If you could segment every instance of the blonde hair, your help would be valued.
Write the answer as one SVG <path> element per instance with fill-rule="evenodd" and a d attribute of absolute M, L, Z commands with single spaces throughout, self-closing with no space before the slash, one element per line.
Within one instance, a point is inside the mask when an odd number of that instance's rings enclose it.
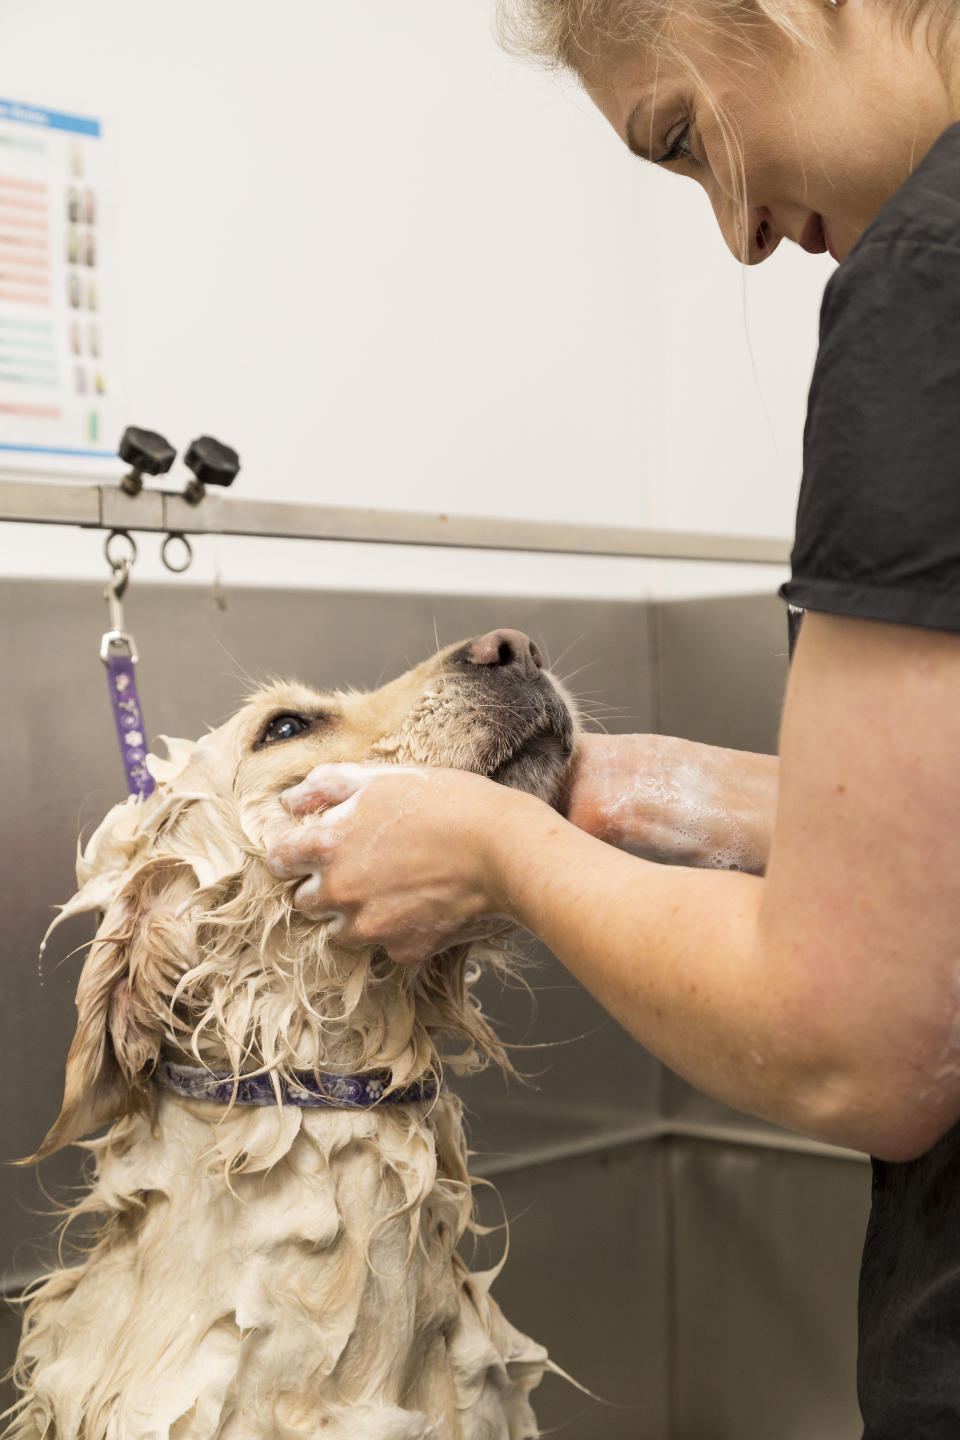
<path fill-rule="evenodd" d="M 758 24 L 765 21 L 784 38 L 798 46 L 816 48 L 823 34 L 816 7 L 811 5 L 802 13 L 794 0 L 685 0 L 681 7 L 672 0 L 496 0 L 499 40 L 508 51 L 537 59 L 549 67 L 582 73 L 586 61 L 602 56 L 606 49 L 629 45 L 656 59 L 684 60 L 670 34 L 669 20 L 677 13 L 700 24 L 705 32 L 740 40 L 755 53 Z M 891 19 L 907 40 L 922 26 L 925 40 L 942 70 L 946 67 L 950 42 L 959 18 L 955 0 L 887 0 Z"/>

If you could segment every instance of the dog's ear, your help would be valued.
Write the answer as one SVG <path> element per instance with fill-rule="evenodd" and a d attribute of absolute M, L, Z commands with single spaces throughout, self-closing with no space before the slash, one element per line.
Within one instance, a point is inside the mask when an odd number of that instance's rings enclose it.
<path fill-rule="evenodd" d="M 157 928 L 164 929 L 165 900 L 173 868 L 169 862 L 141 867 L 130 886 L 115 899 L 104 914 L 86 958 L 77 989 L 78 1024 L 67 1058 L 63 1103 L 57 1119 L 33 1159 L 39 1159 L 88 1134 L 142 1103 L 144 1085 L 159 1056 L 164 1022 L 181 959 L 166 945 L 157 943 Z"/>
<path fill-rule="evenodd" d="M 108 812 L 77 861 L 79 890 L 62 909 L 51 930 L 73 915 L 99 912 L 98 930 L 86 957 L 77 990 L 78 1023 L 67 1061 L 64 1097 L 60 1114 L 33 1159 L 39 1159 L 147 1102 L 147 1077 L 158 1059 L 176 985 L 195 960 L 195 920 L 189 913 L 191 899 L 205 892 L 212 906 L 220 889 L 245 867 L 247 856 L 230 800 L 229 760 L 212 744 L 167 740 L 171 760 L 156 762 L 158 786 L 146 800 L 129 800 Z"/>
<path fill-rule="evenodd" d="M 64 1095 L 60 1113 L 32 1160 L 38 1160 L 93 1131 L 122 1112 L 125 1088 L 109 1029 L 114 989 L 124 983 L 134 906 L 126 896 L 114 902 L 106 912 L 86 958 L 77 991 L 78 1022 L 66 1063 Z"/>

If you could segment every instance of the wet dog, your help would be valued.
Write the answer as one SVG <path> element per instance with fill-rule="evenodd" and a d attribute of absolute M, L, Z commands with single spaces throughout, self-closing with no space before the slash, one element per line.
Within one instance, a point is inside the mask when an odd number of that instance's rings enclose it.
<path fill-rule="evenodd" d="M 383 952 L 337 949 L 336 936 L 292 908 L 293 885 L 272 879 L 263 856 L 289 820 L 278 797 L 324 760 L 445 766 L 467 769 L 556 802 L 577 731 L 572 705 L 525 635 L 501 630 L 447 649 L 376 692 L 320 692 L 296 683 L 266 686 L 224 725 L 196 743 L 168 740 L 169 759 L 152 761 L 156 791 L 111 810 L 78 862 L 79 891 L 60 914 L 102 913 L 77 990 L 78 1026 L 68 1055 L 63 1107 L 37 1157 L 110 1127 L 87 1145 L 96 1168 L 92 1184 L 71 1213 L 94 1220 L 97 1240 L 81 1262 L 39 1281 L 28 1304 L 15 1375 L 23 1394 L 8 1435 L 23 1440 L 523 1440 L 538 1434 L 529 1396 L 549 1364 L 545 1350 L 508 1324 L 489 1292 L 490 1273 L 472 1274 L 456 1247 L 470 1224 L 472 1201 L 459 1101 L 439 1083 L 441 1072 L 509 1061 L 470 989 L 483 964 L 504 965 L 503 942 L 476 942 L 412 967 L 398 967 Z"/>

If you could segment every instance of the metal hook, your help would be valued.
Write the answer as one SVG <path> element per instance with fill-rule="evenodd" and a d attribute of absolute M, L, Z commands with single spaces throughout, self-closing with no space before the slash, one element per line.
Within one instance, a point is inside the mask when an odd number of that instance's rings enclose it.
<path fill-rule="evenodd" d="M 109 629 L 101 639 L 100 658 L 107 665 L 111 654 L 123 647 L 128 650 L 132 663 L 138 660 L 134 638 L 126 631 L 122 599 L 128 587 L 133 564 L 137 556 L 137 548 L 132 536 L 125 530 L 113 530 L 107 537 L 104 548 L 104 553 L 112 572 L 103 593 L 109 607 Z M 129 554 L 119 557 L 111 553 L 112 542 L 121 538 L 130 546 Z"/>
<path fill-rule="evenodd" d="M 129 566 L 125 560 L 120 566 L 115 569 L 103 592 L 109 607 L 111 632 L 120 633 L 124 631 L 124 616 L 122 598 L 128 586 L 130 571 Z"/>
<path fill-rule="evenodd" d="M 119 603 L 128 586 L 132 567 L 128 560 L 125 558 L 112 567 L 111 575 L 104 592 L 105 598 Z"/>

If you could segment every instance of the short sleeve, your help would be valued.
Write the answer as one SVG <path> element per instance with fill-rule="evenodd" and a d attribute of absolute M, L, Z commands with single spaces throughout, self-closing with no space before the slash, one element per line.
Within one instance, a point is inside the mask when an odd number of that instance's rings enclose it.
<path fill-rule="evenodd" d="M 804 440 L 804 464 L 790 579 L 780 592 L 791 604 L 815 611 L 960 631 L 960 249 L 938 233 L 925 235 L 901 228 L 895 235 L 866 236 L 828 282 L 821 311 L 820 346 L 811 386 Z"/>

